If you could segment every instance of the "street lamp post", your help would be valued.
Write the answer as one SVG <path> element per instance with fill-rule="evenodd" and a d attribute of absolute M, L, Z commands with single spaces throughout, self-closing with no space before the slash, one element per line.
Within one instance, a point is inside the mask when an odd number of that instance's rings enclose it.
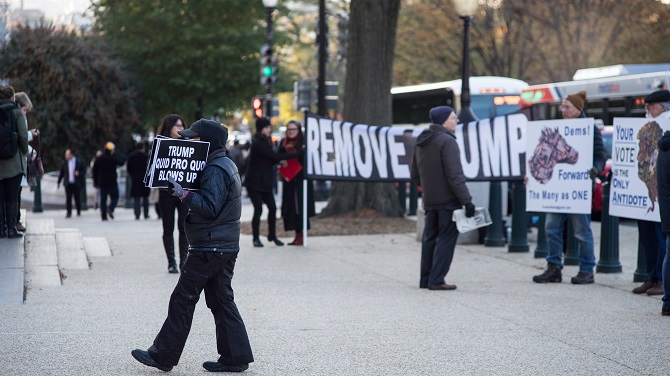
<path fill-rule="evenodd" d="M 278 0 L 262 0 L 263 3 L 266 9 L 266 43 L 272 51 L 273 34 L 272 29 L 272 14 L 274 10 L 278 4 Z M 265 83 L 265 88 L 266 116 L 271 119 L 272 115 L 272 82 Z"/>
<path fill-rule="evenodd" d="M 463 46 L 462 69 L 461 107 L 458 116 L 459 120 L 464 124 L 478 120 L 471 109 L 471 97 L 469 84 L 470 68 L 469 41 L 469 31 L 470 23 L 478 7 L 479 0 L 452 0 L 457 12 L 464 23 Z"/>
<path fill-rule="evenodd" d="M 461 100 L 461 107 L 458 117 L 460 122 L 464 124 L 478 120 L 472 111 L 471 106 L 471 96 L 469 83 L 470 69 L 469 40 L 469 32 L 470 24 L 477 10 L 479 4 L 479 0 L 453 0 L 454 7 L 462 20 L 464 24 L 463 42 L 462 75 Z M 489 191 L 489 209 L 492 219 L 492 223 L 487 229 L 487 235 L 485 239 L 485 245 L 498 247 L 505 245 L 502 226 L 502 190 L 500 181 L 491 181 Z"/>

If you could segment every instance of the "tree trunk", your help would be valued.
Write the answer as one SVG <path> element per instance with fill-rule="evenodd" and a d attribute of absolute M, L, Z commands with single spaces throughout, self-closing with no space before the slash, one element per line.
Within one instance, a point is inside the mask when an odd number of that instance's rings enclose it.
<path fill-rule="evenodd" d="M 343 118 L 348 122 L 376 125 L 388 125 L 392 124 L 391 103 L 391 95 L 394 49 L 398 15 L 400 7 L 400 0 L 352 0 L 347 52 L 348 57 L 345 87 Z M 322 211 L 322 215 L 329 216 L 367 209 L 371 209 L 385 216 L 403 216 L 393 183 L 364 183 L 334 182 L 332 188 L 332 197 L 327 207 Z"/>

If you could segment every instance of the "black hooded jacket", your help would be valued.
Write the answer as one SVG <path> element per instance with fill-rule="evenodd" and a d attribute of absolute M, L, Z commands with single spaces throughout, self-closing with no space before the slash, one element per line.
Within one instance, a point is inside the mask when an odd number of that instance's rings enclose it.
<path fill-rule="evenodd" d="M 199 191 L 190 192 L 183 201 L 190 209 L 185 221 L 185 230 L 189 245 L 189 250 L 194 251 L 239 252 L 241 204 L 241 183 L 239 174 L 236 166 L 226 155 L 225 146 L 228 136 L 226 128 L 214 121 L 201 119 L 198 130 L 201 141 L 210 142 L 210 146 L 208 160 L 202 172 Z"/>
<path fill-rule="evenodd" d="M 411 165 L 411 180 L 422 188 L 422 196 L 424 208 L 432 207 L 452 210 L 460 208 L 464 205 L 471 202 L 472 198 L 466 185 L 461 163 L 459 150 L 454 133 L 437 124 L 431 124 L 429 128 L 425 130 L 418 136 Z"/>
<path fill-rule="evenodd" d="M 670 233 L 670 131 L 666 131 L 658 142 L 659 152 L 657 159 L 657 165 L 656 170 L 658 190 L 658 198 L 662 230 L 666 234 Z"/>

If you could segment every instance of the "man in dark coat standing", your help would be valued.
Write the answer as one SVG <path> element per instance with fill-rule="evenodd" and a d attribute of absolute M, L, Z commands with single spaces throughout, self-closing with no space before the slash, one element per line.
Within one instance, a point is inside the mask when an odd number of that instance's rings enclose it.
<path fill-rule="evenodd" d="M 148 351 L 137 349 L 131 352 L 132 356 L 141 363 L 169 372 L 178 363 L 190 331 L 195 307 L 204 288 L 206 303 L 215 318 L 217 349 L 220 356 L 218 360 L 202 363 L 205 369 L 212 372 L 242 372 L 248 368 L 248 364 L 254 361 L 245 326 L 235 303 L 231 283 L 239 250 L 241 203 L 241 185 L 239 173 L 234 163 L 226 157 L 225 146 L 228 135 L 226 128 L 211 120 L 200 119 L 188 129 L 179 132 L 182 136 L 210 143 L 208 161 L 201 173 L 200 190 L 192 192 L 183 189 L 180 184 L 169 178 L 173 194 L 189 207 L 185 228 L 189 244 L 189 253 L 181 275 L 169 301 L 168 314 L 162 328 Z"/>
<path fill-rule="evenodd" d="M 129 175 L 131 179 L 131 195 L 133 198 L 135 219 L 139 221 L 141 212 L 140 207 L 142 205 L 144 216 L 145 219 L 149 219 L 149 200 L 150 188 L 146 187 L 144 183 L 144 178 L 146 171 L 149 156 L 145 152 L 145 148 L 143 143 L 138 143 L 134 152 L 129 155 L 126 166 Z"/>
<path fill-rule="evenodd" d="M 66 197 L 66 208 L 67 212 L 66 217 L 70 218 L 72 214 L 72 198 L 74 198 L 77 216 L 80 216 L 81 210 L 81 199 L 80 194 L 82 186 L 85 184 L 85 178 L 86 168 L 83 162 L 76 158 L 74 151 L 68 148 L 65 152 L 65 160 L 61 163 L 60 171 L 57 183 L 57 188 L 62 183 L 65 189 Z"/>
<path fill-rule="evenodd" d="M 467 218 L 475 215 L 475 207 L 466 184 L 460 160 L 460 154 L 455 135 L 458 118 L 450 106 L 441 106 L 431 109 L 429 114 L 432 124 L 418 136 L 411 165 L 411 180 L 422 188 L 422 194 L 425 217 L 422 245 L 420 287 L 432 290 L 455 290 L 457 285 L 446 284 L 445 279 L 451 264 L 458 236 L 458 229 L 452 219 L 453 211 L 465 206 Z"/>
<path fill-rule="evenodd" d="M 114 210 L 118 202 L 119 194 L 117 179 L 117 174 L 116 170 L 117 166 L 121 166 L 125 163 L 114 155 L 115 145 L 111 142 L 107 142 L 102 154 L 95 161 L 92 172 L 95 186 L 100 189 L 100 205 L 101 217 L 103 221 L 107 221 L 107 217 L 114 219 Z M 110 205 L 107 207 L 107 197 L 110 196 Z"/>

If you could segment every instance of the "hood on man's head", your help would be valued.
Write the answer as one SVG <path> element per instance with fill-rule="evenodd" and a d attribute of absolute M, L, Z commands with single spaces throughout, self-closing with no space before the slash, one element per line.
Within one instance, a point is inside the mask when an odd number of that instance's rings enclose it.
<path fill-rule="evenodd" d="M 644 98 L 645 103 L 655 103 L 670 102 L 670 91 L 666 89 L 662 89 L 664 90 L 659 90 L 655 91 L 648 95 Z"/>
<path fill-rule="evenodd" d="M 200 119 L 194 123 L 187 129 L 178 132 L 181 136 L 191 138 L 199 137 L 201 141 L 210 143 L 210 152 L 220 149 L 225 147 L 228 137 L 228 132 L 226 127 L 222 126 L 219 122 L 206 119 Z"/>

